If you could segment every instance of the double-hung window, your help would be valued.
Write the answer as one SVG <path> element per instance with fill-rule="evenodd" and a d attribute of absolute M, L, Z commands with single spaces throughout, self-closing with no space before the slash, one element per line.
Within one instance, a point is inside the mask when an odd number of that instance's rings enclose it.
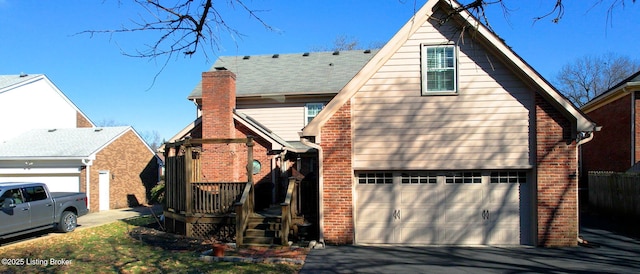
<path fill-rule="evenodd" d="M 316 117 L 323 108 L 324 107 L 324 103 L 307 103 L 305 109 L 305 125 L 311 122 L 312 119 Z"/>
<path fill-rule="evenodd" d="M 454 45 L 422 45 L 422 94 L 425 95 L 434 94 L 453 93 L 457 93 L 457 72 L 456 49 Z"/>

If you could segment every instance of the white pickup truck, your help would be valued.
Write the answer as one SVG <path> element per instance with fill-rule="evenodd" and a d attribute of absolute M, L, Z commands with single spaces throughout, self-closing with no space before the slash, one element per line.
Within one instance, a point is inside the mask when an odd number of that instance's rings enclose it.
<path fill-rule="evenodd" d="M 46 185 L 42 183 L 0 183 L 0 239 L 12 237 L 36 231 L 52 228 L 56 228 L 62 232 L 72 232 L 77 226 L 77 217 L 88 213 L 86 193 L 50 193 Z"/>

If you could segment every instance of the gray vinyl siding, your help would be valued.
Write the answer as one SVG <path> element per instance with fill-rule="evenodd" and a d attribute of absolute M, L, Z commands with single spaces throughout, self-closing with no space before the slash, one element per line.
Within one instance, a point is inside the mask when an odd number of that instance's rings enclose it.
<path fill-rule="evenodd" d="M 352 98 L 352 109 L 354 142 L 354 169 L 378 170 L 407 169 L 421 170 L 430 169 L 484 169 L 529 168 L 532 164 L 530 154 L 531 117 L 534 106 L 534 92 L 479 44 L 472 40 L 468 33 L 461 39 L 458 31 L 447 24 L 436 29 L 427 23 L 408 39 L 405 43 Z M 458 53 L 458 94 L 421 96 L 421 75 L 420 56 L 421 44 L 447 44 L 451 41 L 456 42 Z"/>

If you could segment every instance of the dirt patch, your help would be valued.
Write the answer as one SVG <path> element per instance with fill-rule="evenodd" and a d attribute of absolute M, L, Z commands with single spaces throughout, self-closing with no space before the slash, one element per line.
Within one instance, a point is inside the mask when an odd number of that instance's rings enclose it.
<path fill-rule="evenodd" d="M 145 227 L 137 227 L 131 230 L 129 234 L 132 238 L 136 239 L 148 245 L 165 250 L 176 252 L 194 252 L 201 253 L 213 249 L 213 244 L 217 242 L 211 239 L 198 239 L 190 238 L 180 235 L 165 232 L 160 230 L 152 225 Z M 257 247 L 235 248 L 231 245 L 227 245 L 225 249 L 225 256 L 241 257 L 258 259 L 275 258 L 284 258 L 304 261 L 308 253 L 308 249 L 294 246 L 290 247 L 275 246 L 271 247 Z"/>

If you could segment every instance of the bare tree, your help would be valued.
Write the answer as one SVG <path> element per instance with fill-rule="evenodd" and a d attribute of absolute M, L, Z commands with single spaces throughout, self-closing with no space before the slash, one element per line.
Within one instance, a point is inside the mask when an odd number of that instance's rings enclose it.
<path fill-rule="evenodd" d="M 563 66 L 557 74 L 555 78 L 555 84 L 558 89 L 577 106 L 582 106 L 591 100 L 614 86 L 634 73 L 640 70 L 640 61 L 632 59 L 628 56 L 624 56 L 613 53 L 607 53 L 599 56 L 588 55 L 577 59 Z"/>
<path fill-rule="evenodd" d="M 343 51 L 352 50 L 373 49 L 378 49 L 384 46 L 384 42 L 374 42 L 370 43 L 368 47 L 363 46 L 357 38 L 345 35 L 338 35 L 330 46 L 317 46 L 312 48 L 311 50 L 316 52 L 321 51 Z"/>
<path fill-rule="evenodd" d="M 118 122 L 112 119 L 104 119 L 100 121 L 95 124 L 99 127 L 111 127 L 124 126 L 128 126 L 128 125 L 124 123 Z"/>
<path fill-rule="evenodd" d="M 153 130 L 151 131 L 146 131 L 141 133 L 141 136 L 144 140 L 151 148 L 155 153 L 158 149 L 164 142 L 160 136 L 160 134 L 157 130 Z"/>
<path fill-rule="evenodd" d="M 135 20 L 130 21 L 132 26 L 123 26 L 119 29 L 103 30 L 88 30 L 80 33 L 87 33 L 91 35 L 103 33 L 109 34 L 135 32 L 147 32 L 157 33 L 157 41 L 147 44 L 145 49 L 122 53 L 127 56 L 146 58 L 154 58 L 166 55 L 167 60 L 176 53 L 181 53 L 187 56 L 191 56 L 201 49 L 207 57 L 207 53 L 216 52 L 220 43 L 220 33 L 227 32 L 236 36 L 243 36 L 237 29 L 229 25 L 220 10 L 220 6 L 224 3 L 233 8 L 238 7 L 269 30 L 275 30 L 257 15 L 260 11 L 252 9 L 246 5 L 243 0 L 229 0 L 215 3 L 211 0 L 181 0 L 177 1 L 155 0 L 133 0 L 142 11 Z"/>
<path fill-rule="evenodd" d="M 445 18 L 440 19 L 444 21 L 449 20 L 451 16 L 465 10 L 475 16 L 482 23 L 492 30 L 489 19 L 486 15 L 485 10 L 488 6 L 496 5 L 500 6 L 505 16 L 509 16 L 511 12 L 504 0 L 468 0 L 466 1 L 460 1 L 460 7 L 454 10 L 454 12 Z M 540 16 L 532 18 L 534 22 L 550 18 L 551 22 L 555 23 L 559 23 L 563 17 L 565 12 L 564 0 L 555 0 L 555 3 L 550 4 L 548 9 L 542 11 Z M 607 21 L 609 21 L 615 9 L 621 7 L 625 7 L 628 2 L 634 3 L 638 0 L 594 0 L 590 1 L 581 1 L 583 5 L 590 7 L 594 7 L 598 5 L 608 5 L 607 14 Z"/>
<path fill-rule="evenodd" d="M 252 19 L 258 22 L 268 30 L 275 30 L 258 15 L 265 10 L 253 9 L 245 4 L 245 0 L 229 0 L 217 2 L 210 0 L 132 0 L 135 4 L 139 6 L 141 11 L 136 19 L 131 20 L 131 25 L 109 30 L 89 30 L 82 32 L 92 35 L 136 32 L 157 33 L 155 41 L 146 45 L 145 49 L 122 53 L 128 56 L 146 58 L 167 57 L 167 62 L 176 53 L 191 56 L 200 51 L 204 52 L 205 57 L 217 51 L 221 40 L 221 34 L 226 32 L 235 36 L 243 36 L 237 29 L 228 24 L 227 17 L 223 12 L 222 5 L 226 5 L 245 13 Z M 483 23 L 491 28 L 489 21 L 485 13 L 485 7 L 492 5 L 500 5 L 505 15 L 511 13 L 503 0 L 461 0 L 461 5 L 452 15 L 464 10 L 468 11 L 477 17 Z M 541 11 L 541 16 L 532 19 L 536 21 L 547 17 L 557 23 L 562 19 L 565 9 L 564 0 L 557 0 L 549 4 L 548 11 Z M 609 4 L 609 16 L 616 7 L 625 6 L 629 1 L 635 4 L 636 0 L 593 0 L 585 1 L 584 5 L 591 6 Z M 348 43 L 353 41 L 345 40 L 341 46 L 347 48 L 355 46 Z"/>

